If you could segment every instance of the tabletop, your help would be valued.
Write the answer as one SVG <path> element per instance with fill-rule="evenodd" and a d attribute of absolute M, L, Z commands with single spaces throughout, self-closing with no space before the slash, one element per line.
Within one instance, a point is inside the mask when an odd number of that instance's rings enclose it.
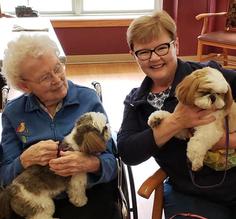
<path fill-rule="evenodd" d="M 55 41 L 57 45 L 60 52 L 59 57 L 60 61 L 64 63 L 66 62 L 66 57 L 64 53 L 63 49 L 51 23 L 49 19 L 48 18 L 36 17 L 28 17 L 26 18 L 0 18 L 0 28 L 1 32 L 0 37 L 0 67 L 2 66 L 2 62 L 4 54 L 4 51 L 7 46 L 8 42 L 19 36 L 19 35 L 24 33 L 31 34 L 45 34 L 49 35 L 50 38 Z"/>

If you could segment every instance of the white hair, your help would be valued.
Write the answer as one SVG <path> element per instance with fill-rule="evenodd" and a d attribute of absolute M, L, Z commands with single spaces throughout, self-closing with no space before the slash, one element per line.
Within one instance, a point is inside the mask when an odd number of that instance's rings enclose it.
<path fill-rule="evenodd" d="M 49 52 L 55 53 L 55 54 L 58 58 L 59 54 L 59 50 L 55 42 L 46 35 L 44 34 L 41 35 L 37 34 L 22 34 L 16 39 L 9 42 L 5 51 L 4 52 L 3 64 L 2 73 L 6 80 L 8 85 L 15 88 L 19 90 L 18 83 L 21 79 L 20 65 L 26 58 L 30 57 L 34 57 L 36 58 L 41 56 Z"/>

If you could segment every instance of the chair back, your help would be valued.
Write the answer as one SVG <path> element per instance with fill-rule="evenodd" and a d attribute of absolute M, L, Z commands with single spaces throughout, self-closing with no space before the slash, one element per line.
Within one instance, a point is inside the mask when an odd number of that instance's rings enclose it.
<path fill-rule="evenodd" d="M 227 15 L 226 24 L 226 30 L 229 31 L 236 31 L 236 0 L 229 0 L 228 5 Z"/>
<path fill-rule="evenodd" d="M 236 0 L 228 0 L 228 4 L 227 6 L 228 10 L 224 12 L 218 12 L 204 13 L 200 14 L 195 17 L 198 20 L 203 20 L 201 34 L 197 37 L 198 41 L 197 52 L 197 61 L 203 61 L 214 60 L 218 62 L 226 68 L 236 69 L 236 10 Z M 226 22 L 221 30 L 213 31 L 211 30 L 212 24 L 212 17 L 221 17 L 223 18 L 222 22 Z M 214 21 L 220 22 L 220 20 L 216 19 Z"/>

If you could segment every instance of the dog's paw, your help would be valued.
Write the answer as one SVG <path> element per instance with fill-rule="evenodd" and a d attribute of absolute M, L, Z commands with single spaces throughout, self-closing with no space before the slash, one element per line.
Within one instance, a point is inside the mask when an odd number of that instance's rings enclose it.
<path fill-rule="evenodd" d="M 171 114 L 167 111 L 165 111 L 159 110 L 161 111 L 156 111 L 151 114 L 148 119 L 148 125 L 152 128 L 153 128 L 159 125 L 163 119 L 169 116 Z"/>
<path fill-rule="evenodd" d="M 191 163 L 191 167 L 192 171 L 199 171 L 203 166 L 203 161 L 200 159 L 194 159 Z"/>
<path fill-rule="evenodd" d="M 188 158 L 191 163 L 191 167 L 193 171 L 198 171 L 203 165 L 203 163 L 206 152 L 205 153 L 202 149 L 201 151 L 201 145 L 199 144 L 188 144 L 187 152 L 187 156 Z"/>
<path fill-rule="evenodd" d="M 77 207 L 81 207 L 87 204 L 88 198 L 86 196 L 82 195 L 77 195 L 79 196 L 75 196 L 69 197 L 70 202 L 76 206 Z"/>
<path fill-rule="evenodd" d="M 201 169 L 203 165 L 203 160 L 201 159 L 198 158 L 200 157 L 192 156 L 189 154 L 187 156 L 189 160 L 191 163 L 191 168 L 193 171 L 197 171 Z"/>

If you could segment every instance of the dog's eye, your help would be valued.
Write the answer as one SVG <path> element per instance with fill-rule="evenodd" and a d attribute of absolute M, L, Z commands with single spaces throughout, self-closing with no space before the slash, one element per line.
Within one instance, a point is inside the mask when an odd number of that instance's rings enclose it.
<path fill-rule="evenodd" d="M 107 125 L 105 126 L 104 126 L 102 131 L 102 135 L 104 135 L 104 134 L 108 129 Z"/>

